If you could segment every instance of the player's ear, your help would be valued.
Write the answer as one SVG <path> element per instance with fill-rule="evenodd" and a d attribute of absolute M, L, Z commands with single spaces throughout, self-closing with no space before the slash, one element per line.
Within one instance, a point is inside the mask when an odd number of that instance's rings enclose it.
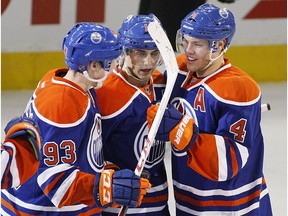
<path fill-rule="evenodd" d="M 222 39 L 224 40 L 220 40 L 218 43 L 218 47 L 219 45 L 220 50 L 224 50 L 225 46 L 227 42 L 227 40 L 226 39 Z"/>
<path fill-rule="evenodd" d="M 91 63 L 93 68 L 96 69 L 98 66 L 99 68 L 99 63 L 96 61 L 92 61 Z"/>
<path fill-rule="evenodd" d="M 95 69 L 99 68 L 99 62 L 95 61 L 91 61 L 88 65 L 88 69 L 91 70 L 97 70 Z"/>
<path fill-rule="evenodd" d="M 94 62 L 93 61 L 89 62 L 89 63 L 87 67 L 87 71 L 89 71 L 93 69 L 93 66 Z"/>

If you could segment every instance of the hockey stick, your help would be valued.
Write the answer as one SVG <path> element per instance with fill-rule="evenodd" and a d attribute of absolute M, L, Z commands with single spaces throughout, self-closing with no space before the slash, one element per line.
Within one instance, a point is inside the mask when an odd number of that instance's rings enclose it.
<path fill-rule="evenodd" d="M 264 103 L 266 104 L 261 104 L 261 112 L 264 112 L 272 110 L 271 109 L 271 107 L 269 103 Z"/>
<path fill-rule="evenodd" d="M 156 17 L 153 22 L 149 23 L 148 27 L 148 31 L 151 36 L 155 42 L 160 52 L 164 62 L 167 73 L 167 81 L 164 93 L 155 117 L 150 129 L 147 137 L 145 140 L 143 148 L 138 162 L 135 170 L 134 171 L 135 175 L 140 176 L 143 170 L 146 161 L 153 143 L 161 121 L 170 98 L 177 76 L 179 70 L 173 49 L 166 34 L 158 22 Z M 128 209 L 128 206 L 122 206 L 117 216 L 125 216 Z"/>

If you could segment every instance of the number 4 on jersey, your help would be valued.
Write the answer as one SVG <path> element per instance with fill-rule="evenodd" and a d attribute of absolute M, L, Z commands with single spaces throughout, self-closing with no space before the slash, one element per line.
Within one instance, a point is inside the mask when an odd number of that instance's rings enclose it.
<path fill-rule="evenodd" d="M 243 143 L 245 139 L 246 132 L 245 128 L 247 123 L 247 120 L 242 118 L 242 119 L 239 120 L 230 126 L 230 132 L 234 134 L 234 140 L 235 140 L 239 142 Z"/>

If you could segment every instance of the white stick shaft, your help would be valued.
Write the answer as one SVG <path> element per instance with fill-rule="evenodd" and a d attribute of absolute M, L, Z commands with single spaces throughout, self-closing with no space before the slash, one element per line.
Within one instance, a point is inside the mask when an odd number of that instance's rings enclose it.
<path fill-rule="evenodd" d="M 161 54 L 166 68 L 167 74 L 167 81 L 165 90 L 158 109 L 155 117 L 152 124 L 147 137 L 145 141 L 143 149 L 141 153 L 140 158 L 136 167 L 135 172 L 136 175 L 140 176 L 143 170 L 146 161 L 153 143 L 161 121 L 170 98 L 177 76 L 179 70 L 177 62 L 175 56 L 174 51 L 164 31 L 157 21 L 149 23 L 148 28 L 149 33 L 154 40 Z"/>
<path fill-rule="evenodd" d="M 272 110 L 271 109 L 271 107 L 269 103 L 264 103 L 266 104 L 262 104 L 261 107 L 261 112 L 264 112 Z"/>
<path fill-rule="evenodd" d="M 158 109 L 155 117 L 152 124 L 147 137 L 145 140 L 142 152 L 141 153 L 140 158 L 134 171 L 136 176 L 141 176 L 143 169 L 153 143 L 161 121 L 170 98 L 179 70 L 174 51 L 166 34 L 162 28 L 159 24 L 157 20 L 148 24 L 148 31 L 151 36 L 155 42 L 162 56 L 165 66 L 167 73 L 167 80 L 165 90 Z M 125 216 L 128 209 L 128 206 L 122 206 L 118 215 L 119 216 Z"/>

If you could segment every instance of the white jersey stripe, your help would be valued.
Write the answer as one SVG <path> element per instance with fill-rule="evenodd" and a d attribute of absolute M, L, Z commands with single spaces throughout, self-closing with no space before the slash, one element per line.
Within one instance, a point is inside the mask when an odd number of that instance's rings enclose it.
<path fill-rule="evenodd" d="M 155 212 L 159 212 L 165 208 L 165 205 L 157 207 L 137 208 L 139 207 L 135 208 L 128 208 L 127 213 L 127 215 L 132 214 L 139 214 Z M 110 207 L 103 209 L 103 212 L 116 213 L 120 212 L 119 211 L 119 208 L 113 208 Z"/>
<path fill-rule="evenodd" d="M 190 209 L 184 206 L 180 205 L 177 203 L 176 202 L 176 207 L 181 210 L 188 213 L 199 216 L 219 216 L 219 215 L 223 216 L 240 215 L 238 216 L 246 214 L 253 210 L 258 208 L 259 206 L 259 202 L 256 203 L 254 203 L 246 208 L 242 209 L 238 211 L 205 211 L 201 212 Z"/>
<path fill-rule="evenodd" d="M 58 188 L 58 189 L 52 198 L 51 201 L 54 205 L 58 207 L 61 201 L 70 187 L 73 181 L 74 181 L 79 170 L 74 170 L 65 180 Z"/>
<path fill-rule="evenodd" d="M 39 186 L 41 187 L 42 185 L 43 184 L 52 176 L 58 173 L 63 172 L 74 167 L 70 166 L 72 165 L 66 164 L 61 164 L 56 166 L 55 166 L 48 169 L 47 169 L 38 176 L 37 181 Z"/>
<path fill-rule="evenodd" d="M 1 179 L 3 179 L 4 173 L 5 172 L 8 165 L 9 159 L 9 153 L 6 151 L 1 151 Z"/>
<path fill-rule="evenodd" d="M 255 209 L 259 208 L 260 204 L 259 205 L 260 201 L 257 202 L 243 209 L 236 211 L 205 211 L 201 212 L 190 209 L 177 203 L 176 204 L 177 209 L 181 209 L 180 210 L 194 215 L 201 216 L 220 216 L 218 215 L 224 216 L 239 215 L 243 215 L 248 213 Z M 266 195 L 268 194 L 268 189 L 266 188 L 265 190 L 261 192 L 260 196 L 260 200 Z"/>
<path fill-rule="evenodd" d="M 13 149 L 13 154 L 10 167 L 10 172 L 12 176 L 12 187 L 18 187 L 20 184 L 20 180 L 19 173 L 17 165 L 17 162 L 15 156 L 16 158 L 16 149 L 13 143 L 9 142 L 6 142 L 5 145 L 8 146 Z"/>
<path fill-rule="evenodd" d="M 219 168 L 218 175 L 218 180 L 221 181 L 226 181 L 227 179 L 228 172 L 227 169 L 226 149 L 225 142 L 222 136 L 215 135 L 216 144 L 218 156 L 218 170 Z"/>
<path fill-rule="evenodd" d="M 159 185 L 155 187 L 152 186 L 151 188 L 147 189 L 147 193 L 153 193 L 158 192 L 164 190 L 168 187 L 168 182 L 167 181 L 163 184 Z"/>
<path fill-rule="evenodd" d="M 1 208 L 1 215 L 6 216 L 10 216 L 10 215 Z"/>
<path fill-rule="evenodd" d="M 235 189 L 231 190 L 216 189 L 214 190 L 203 190 L 192 187 L 187 185 L 181 184 L 178 182 L 174 180 L 173 183 L 173 185 L 182 190 L 184 190 L 197 195 L 200 196 L 206 197 L 209 196 L 219 196 L 217 195 L 224 196 L 235 196 L 248 191 L 252 189 L 257 186 L 262 184 L 262 178 L 263 177 L 259 178 L 254 181 Z"/>
<path fill-rule="evenodd" d="M 7 196 L 11 202 L 12 202 L 22 207 L 30 210 L 52 212 L 64 212 L 66 211 L 71 212 L 79 210 L 85 207 L 87 206 L 83 204 L 82 204 L 70 206 L 64 206 L 61 208 L 60 209 L 54 206 L 44 206 L 27 203 L 24 202 L 11 194 L 6 190 L 2 190 L 1 192 Z"/>
<path fill-rule="evenodd" d="M 240 153 L 242 162 L 242 167 L 240 168 L 243 168 L 247 162 L 249 155 L 248 149 L 242 145 L 237 143 L 236 144 L 236 145 Z"/>

